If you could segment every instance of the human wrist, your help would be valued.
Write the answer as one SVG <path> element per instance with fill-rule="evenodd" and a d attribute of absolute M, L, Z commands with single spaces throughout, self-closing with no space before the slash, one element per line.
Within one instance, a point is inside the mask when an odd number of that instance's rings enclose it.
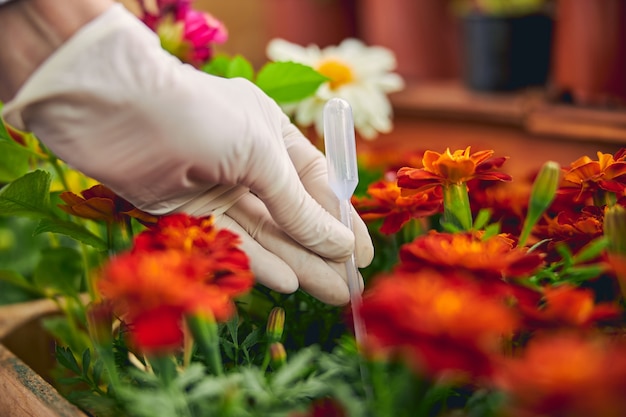
<path fill-rule="evenodd" d="M 113 0 L 67 0 L 61 1 L 37 0 L 20 0 L 16 1 L 6 0 L 0 6 L 0 24 L 3 34 L 0 39 L 0 101 L 7 101 L 13 98 L 19 89 L 36 69 L 68 39 L 83 26 L 108 9 L 114 2 Z"/>

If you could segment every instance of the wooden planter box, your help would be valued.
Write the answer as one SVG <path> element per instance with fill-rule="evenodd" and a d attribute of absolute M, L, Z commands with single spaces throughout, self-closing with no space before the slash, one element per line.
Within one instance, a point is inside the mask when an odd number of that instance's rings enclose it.
<path fill-rule="evenodd" d="M 39 324 L 41 318 L 56 311 L 56 305 L 48 299 L 29 302 L 0 307 L 0 416 L 23 417 L 87 417 L 83 412 L 60 395 L 57 391 L 40 373 L 45 367 L 51 364 L 49 344 Z"/>

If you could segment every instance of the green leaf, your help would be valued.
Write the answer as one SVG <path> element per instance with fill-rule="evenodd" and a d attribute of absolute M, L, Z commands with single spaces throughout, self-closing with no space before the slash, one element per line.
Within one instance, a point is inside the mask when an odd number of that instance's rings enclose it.
<path fill-rule="evenodd" d="M 101 382 L 101 378 L 104 367 L 104 364 L 102 360 L 96 360 L 94 364 L 93 371 L 93 377 L 92 381 L 95 385 L 99 385 Z"/>
<path fill-rule="evenodd" d="M 0 140 L 7 140 L 12 141 L 5 126 L 4 122 L 0 117 Z M 0 104 L 0 114 L 3 107 L 3 103 L 1 101 Z"/>
<path fill-rule="evenodd" d="M 608 247 L 609 243 L 608 239 L 604 237 L 601 237 L 594 240 L 581 249 L 579 252 L 575 254 L 572 261 L 576 264 L 582 263 L 598 258 L 607 247 Z"/>
<path fill-rule="evenodd" d="M 474 222 L 474 229 L 476 230 L 480 230 L 484 228 L 486 226 L 490 219 L 491 215 L 491 210 L 487 209 L 481 209 L 478 213 L 478 214 Z"/>
<path fill-rule="evenodd" d="M 3 281 L 32 292 L 38 293 L 36 285 L 35 287 L 27 278 L 17 272 L 9 270 L 0 270 L 0 281 Z"/>
<path fill-rule="evenodd" d="M 72 222 L 59 219 L 44 218 L 40 221 L 33 233 L 38 234 L 49 232 L 62 234 L 73 238 L 98 250 L 102 251 L 107 249 L 107 243 L 102 239 L 83 226 Z"/>
<path fill-rule="evenodd" d="M 31 154 L 29 150 L 20 146 L 12 140 L 5 140 L 1 137 L 0 142 L 0 183 L 8 183 L 22 176 L 29 171 L 29 161 Z M 2 134 L 0 127 L 0 138 Z"/>
<path fill-rule="evenodd" d="M 322 75 L 309 66 L 292 62 L 273 62 L 267 64 L 261 68 L 257 75 L 256 83 L 258 87 L 280 104 L 296 102 L 312 95 L 328 78 Z"/>
<path fill-rule="evenodd" d="M 250 62 L 243 57 L 237 54 L 230 62 L 227 68 L 225 76 L 228 78 L 234 78 L 238 77 L 247 79 L 252 81 L 254 77 L 254 71 L 253 67 Z"/>
<path fill-rule="evenodd" d="M 66 347 L 58 346 L 57 344 L 56 349 L 56 358 L 59 363 L 66 368 L 70 370 L 77 375 L 81 375 L 81 370 L 70 348 Z"/>
<path fill-rule="evenodd" d="M 74 249 L 66 247 L 57 247 L 55 248 L 48 248 L 43 250 L 41 260 L 35 269 L 33 277 L 35 285 L 49 294 L 73 296 L 77 295 L 80 290 L 80 284 L 82 280 L 83 270 L 81 255 Z"/>
<path fill-rule="evenodd" d="M 82 356 L 82 374 L 85 379 L 88 380 L 88 373 L 91 362 L 91 354 L 90 349 L 85 349 Z"/>
<path fill-rule="evenodd" d="M 210 62 L 203 66 L 201 70 L 209 74 L 224 77 L 226 77 L 231 60 L 229 56 L 222 54 L 213 57 Z"/>
<path fill-rule="evenodd" d="M 39 217 L 55 217 L 50 207 L 50 197 L 49 192 L 51 180 L 51 174 L 42 170 L 35 170 L 15 180 L 0 190 L 0 215 L 19 215 Z"/>

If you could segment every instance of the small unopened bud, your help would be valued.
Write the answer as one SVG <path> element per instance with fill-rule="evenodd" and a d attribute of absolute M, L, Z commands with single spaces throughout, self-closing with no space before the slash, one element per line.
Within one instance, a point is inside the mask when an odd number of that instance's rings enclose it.
<path fill-rule="evenodd" d="M 531 193 L 529 210 L 540 210 L 542 214 L 551 204 L 554 200 L 560 179 L 561 169 L 559 164 L 553 161 L 547 161 L 542 167 L 533 184 Z"/>
<path fill-rule="evenodd" d="M 105 300 L 91 303 L 87 308 L 86 312 L 89 334 L 93 341 L 97 344 L 104 347 L 111 346 L 113 339 L 112 333 L 113 313 L 111 303 Z"/>
<path fill-rule="evenodd" d="M 626 209 L 618 204 L 606 209 L 603 222 L 604 235 L 608 241 L 607 255 L 609 263 L 615 272 L 620 289 L 623 298 L 626 299 Z"/>
<path fill-rule="evenodd" d="M 543 214 L 551 205 L 555 197 L 559 185 L 561 170 L 560 165 L 553 161 L 548 161 L 542 167 L 533 184 L 529 201 L 528 211 L 518 245 L 523 246 L 528 238 L 532 229 Z"/>
<path fill-rule="evenodd" d="M 281 366 L 285 364 L 287 356 L 286 351 L 282 343 L 278 342 L 274 342 L 269 346 L 270 356 L 272 368 L 277 369 Z"/>
<path fill-rule="evenodd" d="M 285 321 L 285 312 L 283 308 L 279 307 L 274 307 L 270 312 L 268 318 L 266 329 L 266 334 L 270 342 L 277 342 L 281 340 L 283 334 Z"/>
<path fill-rule="evenodd" d="M 604 234 L 608 241 L 608 250 L 612 253 L 626 255 L 626 209 L 619 205 L 615 205 L 606 209 L 603 226 Z"/>

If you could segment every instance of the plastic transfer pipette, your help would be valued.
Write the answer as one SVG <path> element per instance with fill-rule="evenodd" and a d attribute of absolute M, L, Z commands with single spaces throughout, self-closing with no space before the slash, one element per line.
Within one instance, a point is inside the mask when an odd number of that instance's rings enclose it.
<path fill-rule="evenodd" d="M 328 169 L 329 185 L 340 201 L 340 214 L 342 223 L 353 231 L 352 214 L 352 206 L 350 201 L 358 183 L 358 175 L 354 126 L 351 107 L 347 101 L 337 98 L 328 100 L 324 108 L 324 131 L 325 151 Z M 346 267 L 355 335 L 357 346 L 360 346 L 366 333 L 358 311 L 361 303 L 361 290 L 360 279 L 354 253 L 346 263 Z"/>

